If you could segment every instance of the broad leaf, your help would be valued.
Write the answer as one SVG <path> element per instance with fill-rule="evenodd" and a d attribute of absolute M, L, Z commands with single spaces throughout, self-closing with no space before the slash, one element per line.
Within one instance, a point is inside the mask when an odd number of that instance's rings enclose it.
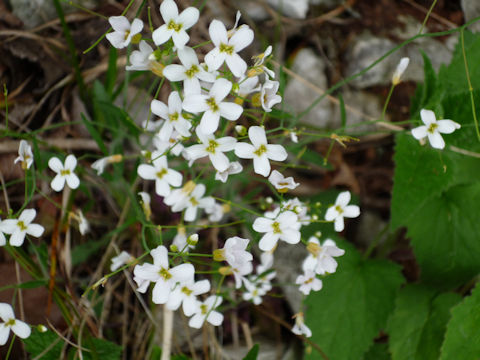
<path fill-rule="evenodd" d="M 23 340 L 27 351 L 31 356 L 32 359 L 42 354 L 41 359 L 44 360 L 57 360 L 61 358 L 61 354 L 64 343 L 62 339 L 57 336 L 56 334 L 51 331 L 41 333 L 37 331 L 33 331 L 29 338 Z"/>

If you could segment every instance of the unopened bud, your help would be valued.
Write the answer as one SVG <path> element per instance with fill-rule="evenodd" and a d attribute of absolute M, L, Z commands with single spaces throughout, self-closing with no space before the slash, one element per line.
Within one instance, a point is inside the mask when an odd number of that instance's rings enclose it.
<path fill-rule="evenodd" d="M 320 245 L 315 242 L 310 241 L 307 245 L 307 249 L 311 254 L 315 256 L 319 253 L 321 249 Z"/>
<path fill-rule="evenodd" d="M 192 180 L 190 180 L 183 186 L 182 191 L 188 195 L 195 189 L 196 185 Z"/>
<path fill-rule="evenodd" d="M 233 273 L 232 268 L 228 266 L 223 266 L 225 267 L 220 267 L 219 269 L 219 273 L 222 275 L 226 276 L 227 275 L 231 275 Z"/>
<path fill-rule="evenodd" d="M 322 232 L 320 231 L 318 231 L 314 233 L 315 237 L 320 238 L 322 236 Z"/>
<path fill-rule="evenodd" d="M 318 216 L 319 215 L 314 214 L 312 217 L 313 220 L 316 221 L 319 219 Z"/>
<path fill-rule="evenodd" d="M 222 207 L 223 212 L 225 213 L 229 213 L 231 211 L 231 207 L 230 204 L 223 204 Z"/>
<path fill-rule="evenodd" d="M 170 250 L 173 252 L 177 252 L 179 251 L 177 246 L 173 244 L 170 245 Z"/>
<path fill-rule="evenodd" d="M 396 68 L 392 77 L 392 83 L 394 86 L 398 85 L 401 81 L 401 77 L 405 71 L 408 66 L 410 59 L 407 57 L 403 57 L 400 61 Z"/>
<path fill-rule="evenodd" d="M 273 198 L 271 197 L 266 197 L 265 200 L 268 204 L 272 204 L 273 202 Z"/>
<path fill-rule="evenodd" d="M 40 333 L 44 333 L 48 331 L 47 327 L 41 324 L 36 326 L 38 332 L 39 331 Z"/>
<path fill-rule="evenodd" d="M 187 239 L 187 244 L 193 246 L 195 246 L 198 242 L 199 237 L 198 234 L 194 234 L 190 235 Z"/>
<path fill-rule="evenodd" d="M 220 262 L 225 260 L 224 251 L 223 249 L 218 249 L 213 251 L 213 257 L 214 261 L 216 261 Z"/>
<path fill-rule="evenodd" d="M 298 206 L 295 206 L 293 210 L 295 210 L 293 211 L 297 214 L 301 213 L 303 209 L 302 207 L 297 205 Z"/>
<path fill-rule="evenodd" d="M 135 34 L 131 39 L 131 43 L 133 44 L 137 44 L 141 41 L 142 37 L 143 36 L 139 33 L 137 34 Z"/>
<path fill-rule="evenodd" d="M 235 127 L 235 131 L 241 136 L 246 136 L 247 132 L 247 130 L 245 126 L 241 125 L 236 125 Z"/>
<path fill-rule="evenodd" d="M 262 106 L 261 99 L 261 93 L 255 93 L 252 97 L 252 105 L 256 107 L 260 107 Z"/>

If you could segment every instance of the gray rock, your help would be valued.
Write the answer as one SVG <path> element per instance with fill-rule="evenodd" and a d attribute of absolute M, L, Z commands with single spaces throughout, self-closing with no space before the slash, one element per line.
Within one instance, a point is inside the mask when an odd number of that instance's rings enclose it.
<path fill-rule="evenodd" d="M 382 219 L 379 215 L 373 212 L 369 211 L 364 211 L 359 219 L 358 227 L 355 235 L 355 239 L 357 243 L 366 248 L 367 248 L 385 228 L 387 222 Z M 380 238 L 379 243 L 383 243 L 386 239 L 388 234 L 386 233 Z"/>
<path fill-rule="evenodd" d="M 480 16 L 480 2 L 477 0 L 462 0 L 461 3 L 462 8 L 464 15 L 466 23 L 467 22 L 479 16 Z M 477 22 L 473 24 L 468 28 L 472 31 L 479 32 L 480 30 L 480 22 Z"/>
<path fill-rule="evenodd" d="M 267 0 L 267 4 L 285 16 L 297 19 L 305 19 L 309 9 L 309 0 Z M 238 8 L 254 21 L 260 21 L 269 18 L 270 16 L 263 6 L 256 1 L 234 0 L 234 6 L 238 7 Z"/>

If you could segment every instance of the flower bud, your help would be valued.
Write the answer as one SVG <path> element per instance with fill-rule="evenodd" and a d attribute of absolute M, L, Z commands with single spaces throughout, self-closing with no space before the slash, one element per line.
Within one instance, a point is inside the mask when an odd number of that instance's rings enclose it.
<path fill-rule="evenodd" d="M 187 239 L 187 244 L 193 246 L 195 246 L 198 242 L 199 237 L 198 234 L 194 234 L 190 235 Z"/>
<path fill-rule="evenodd" d="M 315 256 L 320 252 L 321 248 L 321 246 L 317 243 L 310 241 L 307 245 L 307 249 L 311 254 Z"/>
<path fill-rule="evenodd" d="M 224 251 L 223 249 L 218 249 L 213 251 L 213 257 L 214 261 L 216 261 L 220 262 L 225 260 Z"/>
<path fill-rule="evenodd" d="M 223 266 L 225 267 L 220 267 L 219 269 L 219 273 L 222 275 L 226 276 L 227 275 L 231 275 L 233 273 L 232 268 L 228 266 Z"/>
<path fill-rule="evenodd" d="M 47 327 L 41 324 L 36 326 L 38 332 L 39 331 L 40 333 L 44 333 L 48 331 Z"/>
<path fill-rule="evenodd" d="M 236 125 L 235 127 L 235 131 L 241 136 L 246 136 L 247 132 L 247 128 L 246 130 L 245 126 L 240 125 Z"/>
<path fill-rule="evenodd" d="M 405 71 L 408 66 L 410 59 L 407 57 L 403 57 L 400 61 L 396 68 L 392 77 L 392 83 L 394 86 L 398 85 L 401 81 L 401 77 Z"/>

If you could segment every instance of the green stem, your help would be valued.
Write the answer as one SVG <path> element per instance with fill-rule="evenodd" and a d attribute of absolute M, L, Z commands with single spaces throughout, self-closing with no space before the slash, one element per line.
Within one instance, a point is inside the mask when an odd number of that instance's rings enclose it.
<path fill-rule="evenodd" d="M 14 342 L 16 338 L 16 335 L 14 334 L 11 341 L 7 352 L 6 357 L 5 359 L 8 360 L 10 356 L 11 352 L 12 351 Z"/>
<path fill-rule="evenodd" d="M 392 85 L 387 96 L 387 98 L 384 105 L 382 112 L 381 119 L 384 120 L 385 120 L 385 116 L 387 108 L 394 90 L 395 86 L 393 83 Z"/>
<path fill-rule="evenodd" d="M 431 6 L 428 11 L 424 20 L 419 31 L 419 33 L 420 35 L 423 31 L 430 16 L 437 2 L 437 0 L 434 0 Z"/>

